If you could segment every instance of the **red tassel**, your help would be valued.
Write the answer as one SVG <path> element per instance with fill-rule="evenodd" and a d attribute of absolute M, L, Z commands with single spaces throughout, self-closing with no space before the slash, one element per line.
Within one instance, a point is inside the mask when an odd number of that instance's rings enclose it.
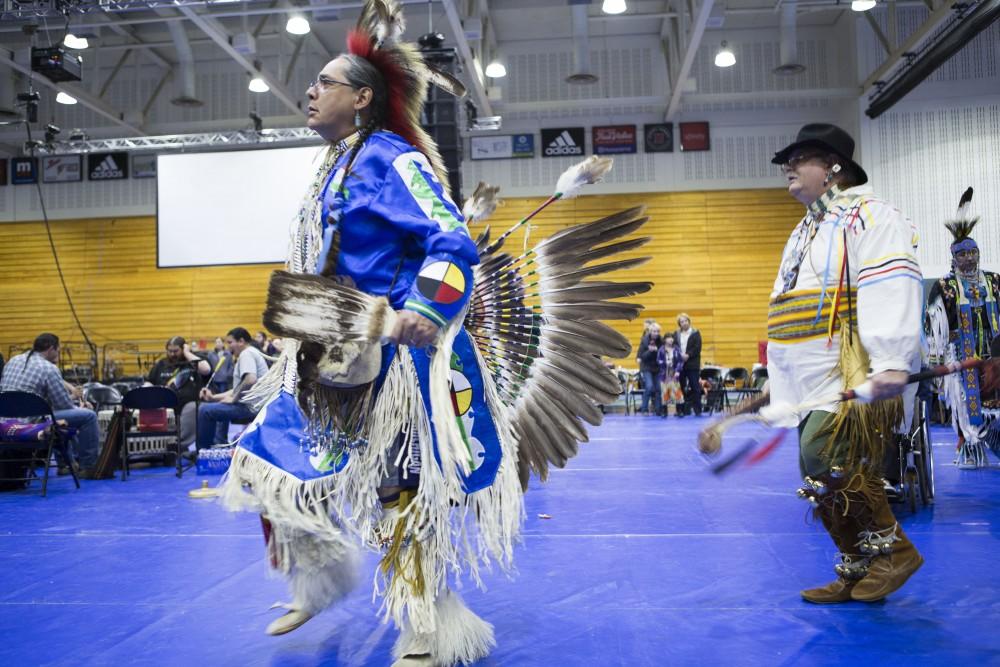
<path fill-rule="evenodd" d="M 752 466 L 766 458 L 779 446 L 786 436 L 788 431 L 784 429 L 782 429 L 766 443 L 747 458 L 747 466 Z"/>

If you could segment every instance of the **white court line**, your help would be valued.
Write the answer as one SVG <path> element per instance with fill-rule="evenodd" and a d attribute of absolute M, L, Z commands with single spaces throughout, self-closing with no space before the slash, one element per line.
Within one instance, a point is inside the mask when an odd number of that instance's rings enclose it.
<path fill-rule="evenodd" d="M 179 537 L 188 538 L 228 538 L 261 539 L 261 534 L 163 534 L 98 532 L 88 531 L 90 532 L 62 533 L 15 533 L 7 532 L 0 534 L 0 538 L 50 537 L 76 537 L 99 538 L 121 538 L 125 537 L 144 538 L 154 538 L 158 539 Z"/>
<path fill-rule="evenodd" d="M 588 442 L 600 442 L 609 441 L 613 442 L 630 441 L 635 441 L 642 442 L 647 441 L 650 439 L 660 437 L 655 434 L 648 435 L 650 436 L 636 437 L 602 437 L 590 438 Z"/>
<path fill-rule="evenodd" d="M 534 533 L 527 532 L 522 534 L 522 538 L 559 539 L 661 539 L 684 538 L 708 538 L 759 537 L 792 536 L 798 537 L 815 533 L 810 530 L 805 530 L 801 532 L 751 532 L 729 533 L 646 533 L 642 534 L 620 533 L 590 534 L 556 534 Z M 908 534 L 959 535 L 968 536 L 973 535 L 992 536 L 990 531 L 966 531 L 944 532 L 937 529 L 931 533 L 926 533 L 921 531 L 909 530 Z"/>
<path fill-rule="evenodd" d="M 749 532 L 727 533 L 610 533 L 588 534 L 563 534 L 523 532 L 520 537 L 527 538 L 554 539 L 614 539 L 618 538 L 633 539 L 687 538 L 692 537 L 750 537 L 773 536 L 798 536 L 812 534 L 812 530 L 804 530 L 800 532 Z M 13 538 L 67 538 L 153 538 L 157 539 L 176 538 L 217 538 L 230 539 L 235 538 L 259 540 L 261 535 L 253 534 L 140 534 L 118 533 L 41 533 L 21 534 L 5 533 L 0 537 Z M 933 535 L 991 535 L 991 531 L 948 531 L 934 530 Z M 924 532 L 911 529 L 907 532 L 914 534 L 926 534 Z"/>

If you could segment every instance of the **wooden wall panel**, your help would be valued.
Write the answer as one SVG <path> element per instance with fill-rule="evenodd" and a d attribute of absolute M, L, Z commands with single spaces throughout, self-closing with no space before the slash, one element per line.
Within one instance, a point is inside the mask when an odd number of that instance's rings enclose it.
<path fill-rule="evenodd" d="M 645 203 L 650 220 L 643 233 L 654 239 L 636 254 L 653 256 L 648 264 L 616 278 L 649 279 L 657 283 L 652 292 L 638 299 L 647 308 L 637 321 L 619 326 L 633 341 L 638 340 L 644 316 L 656 318 L 666 329 L 674 329 L 676 313 L 688 312 L 705 339 L 704 361 L 749 367 L 756 359 L 756 341 L 764 339 L 767 298 L 784 242 L 803 209 L 781 189 L 589 196 L 554 204 L 533 223 L 530 238 L 534 242 L 567 225 L 595 219 L 627 207 Z M 210 340 L 235 326 L 258 330 L 268 276 L 277 265 L 156 269 L 155 219 L 147 218 L 93 219 L 54 222 L 51 229 L 65 276 L 79 315 L 94 342 L 100 346 L 113 341 L 138 342 L 143 349 L 158 350 L 171 335 Z M 0 349 L 6 357 L 10 346 L 31 341 L 40 331 L 53 331 L 67 341 L 80 339 L 63 295 L 42 222 L 0 224 L 0 283 L 5 314 L 0 329 Z M 532 199 L 511 199 L 502 205 L 490 221 L 495 236 L 532 210 L 539 202 Z M 515 233 L 508 242 L 512 248 L 521 248 L 524 236 Z M 226 242 L 208 237 L 201 242 Z"/>

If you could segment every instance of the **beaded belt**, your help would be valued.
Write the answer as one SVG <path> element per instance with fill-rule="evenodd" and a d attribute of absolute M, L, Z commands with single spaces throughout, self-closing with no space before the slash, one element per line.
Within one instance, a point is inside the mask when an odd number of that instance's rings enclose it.
<path fill-rule="evenodd" d="M 834 297 L 829 291 L 822 301 L 820 309 L 821 290 L 816 290 L 799 290 L 780 295 L 770 301 L 768 316 L 768 340 L 779 343 L 798 342 L 826 337 L 828 333 L 829 322 L 834 306 Z M 842 294 L 837 310 L 840 316 L 847 316 L 849 302 L 846 294 Z M 833 332 L 839 331 L 840 326 L 839 318 L 835 318 Z M 856 302 L 856 290 L 851 290 L 850 301 Z"/>

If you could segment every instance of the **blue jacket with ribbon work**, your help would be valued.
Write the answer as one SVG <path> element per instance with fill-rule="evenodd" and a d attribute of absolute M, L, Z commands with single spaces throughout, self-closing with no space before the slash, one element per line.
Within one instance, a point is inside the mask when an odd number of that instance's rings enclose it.
<path fill-rule="evenodd" d="M 395 133 L 379 131 L 366 140 L 337 191 L 330 187 L 335 175 L 345 169 L 350 150 L 335 165 L 323 191 L 324 219 L 324 245 L 316 270 L 324 267 L 336 228 L 341 230 L 336 274 L 352 278 L 359 289 L 369 294 L 387 297 L 393 308 L 416 311 L 441 327 L 459 313 L 468 301 L 472 286 L 472 266 L 478 263 L 478 254 L 459 209 L 444 190 L 426 157 Z"/>

